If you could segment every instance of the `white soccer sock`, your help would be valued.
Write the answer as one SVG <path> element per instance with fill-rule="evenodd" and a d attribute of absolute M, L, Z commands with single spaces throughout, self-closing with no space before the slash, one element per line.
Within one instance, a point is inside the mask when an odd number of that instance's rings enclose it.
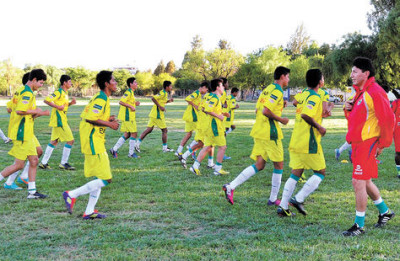
<path fill-rule="evenodd" d="M 311 176 L 304 185 L 302 189 L 297 193 L 295 197 L 296 199 L 299 203 L 303 203 L 306 198 L 317 189 L 322 180 L 323 180 L 324 176 L 320 174 L 316 173 L 313 173 L 315 174 Z"/>
<path fill-rule="evenodd" d="M 209 156 L 208 159 L 208 166 L 213 166 L 214 164 L 213 157 Z"/>
<path fill-rule="evenodd" d="M 91 181 L 80 187 L 69 192 L 70 197 L 75 198 L 76 198 L 82 195 L 90 193 L 105 186 L 104 182 L 100 179 L 96 179 L 92 181 Z"/>
<path fill-rule="evenodd" d="M 349 143 L 345 142 L 339 149 L 339 152 L 340 154 L 344 151 L 352 147 L 351 146 Z"/>
<path fill-rule="evenodd" d="M 246 181 L 251 177 L 258 172 L 257 167 L 256 169 L 255 165 L 251 165 L 246 168 L 231 182 L 230 183 L 230 187 L 233 189 L 240 185 Z"/>
<path fill-rule="evenodd" d="M 126 140 L 124 136 L 123 136 L 119 138 L 117 142 L 114 146 L 113 149 L 114 151 L 118 151 L 119 148 L 124 144 Z"/>
<path fill-rule="evenodd" d="M 190 143 L 189 148 L 191 148 L 197 144 L 199 143 L 195 140 L 194 140 Z"/>
<path fill-rule="evenodd" d="M 222 164 L 217 162 L 218 163 L 214 166 L 214 170 L 218 172 L 222 169 Z"/>
<path fill-rule="evenodd" d="M 69 158 L 72 146 L 68 144 L 65 144 L 63 151 L 61 162 L 61 164 L 65 164 L 68 163 Z"/>
<path fill-rule="evenodd" d="M 272 180 L 270 198 L 268 199 L 272 202 L 274 202 L 277 200 L 278 194 L 280 189 L 281 181 L 283 170 L 274 169 L 272 176 Z"/>
<path fill-rule="evenodd" d="M 14 182 L 20 171 L 17 171 L 15 172 L 9 176 L 8 177 L 7 181 L 6 182 L 7 185 L 11 186 L 13 182 Z"/>
<path fill-rule="evenodd" d="M 136 143 L 136 139 L 131 137 L 129 140 L 129 155 L 132 155 L 134 152 Z"/>
<path fill-rule="evenodd" d="M 297 183 L 299 179 L 300 178 L 292 174 L 291 175 L 285 184 L 282 195 L 282 199 L 280 205 L 284 210 L 288 209 L 288 206 L 289 200 L 293 193 L 295 189 Z"/>
<path fill-rule="evenodd" d="M 232 132 L 232 128 L 229 128 L 226 132 L 226 134 L 228 134 Z"/>
<path fill-rule="evenodd" d="M 55 147 L 51 144 L 48 144 L 47 149 L 46 147 L 45 153 L 41 161 L 42 164 L 47 164 L 50 158 Z"/>
<path fill-rule="evenodd" d="M 2 130 L 0 128 L 0 137 L 5 141 L 9 140 L 8 139 L 8 137 L 4 134 Z"/>
<path fill-rule="evenodd" d="M 28 193 L 31 194 L 35 194 L 36 192 L 36 186 L 35 182 L 30 182 L 29 180 L 28 185 Z"/>
<path fill-rule="evenodd" d="M 191 154 L 190 150 L 187 150 L 182 156 L 182 158 L 186 160 Z"/>
<path fill-rule="evenodd" d="M 195 169 L 199 169 L 200 165 L 200 163 L 196 160 L 193 165 L 194 170 Z"/>
<path fill-rule="evenodd" d="M 85 214 L 88 215 L 93 213 L 94 211 L 95 206 L 100 196 L 101 190 L 101 188 L 98 189 L 91 192 L 90 193 L 88 202 L 87 207 L 85 211 Z"/>
<path fill-rule="evenodd" d="M 4 178 L 2 174 L 0 172 L 0 180 L 1 182 Z"/>
<path fill-rule="evenodd" d="M 28 160 L 27 163 L 26 163 L 24 168 L 20 177 L 22 179 L 28 179 L 29 168 L 30 164 Z"/>
<path fill-rule="evenodd" d="M 177 148 L 177 153 L 182 153 L 183 147 L 184 146 L 179 145 L 178 150 Z"/>

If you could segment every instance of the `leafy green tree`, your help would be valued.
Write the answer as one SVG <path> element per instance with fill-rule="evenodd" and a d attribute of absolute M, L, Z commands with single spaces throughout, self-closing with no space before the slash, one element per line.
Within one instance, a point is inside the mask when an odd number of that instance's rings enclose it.
<path fill-rule="evenodd" d="M 302 54 L 304 49 L 306 49 L 310 40 L 310 36 L 307 34 L 303 24 L 301 24 L 301 25 L 297 27 L 295 33 L 291 36 L 289 41 L 287 45 L 287 50 L 290 55 L 294 58 L 296 57 L 294 56 L 300 55 Z"/>
<path fill-rule="evenodd" d="M 222 50 L 229 50 L 231 49 L 231 45 L 227 40 L 223 39 L 221 39 L 218 44 L 218 47 Z"/>
<path fill-rule="evenodd" d="M 0 93 L 4 95 L 10 94 L 10 95 L 18 88 L 22 85 L 21 81 L 23 73 L 23 70 L 20 69 L 13 66 L 10 59 L 8 59 L 1 62 L 0 63 Z"/>
<path fill-rule="evenodd" d="M 174 61 L 173 62 L 172 60 L 168 62 L 166 67 L 165 70 L 166 73 L 172 74 L 176 71 L 176 67 Z"/>
<path fill-rule="evenodd" d="M 163 61 L 161 60 L 160 62 L 154 71 L 154 75 L 158 76 L 159 75 L 162 73 L 165 73 L 165 66 Z"/>
<path fill-rule="evenodd" d="M 114 77 L 118 83 L 118 88 L 117 86 L 118 92 L 123 92 L 128 88 L 126 84 L 127 79 L 131 77 L 135 77 L 126 69 L 117 69 L 119 70 L 114 70 L 113 73 Z"/>
<path fill-rule="evenodd" d="M 154 75 L 150 72 L 146 71 L 148 72 L 139 72 L 135 74 L 135 77 L 138 84 L 138 90 L 144 94 L 149 94 L 152 90 L 154 88 L 155 78 L 154 80 Z"/>
<path fill-rule="evenodd" d="M 292 60 L 289 66 L 290 70 L 291 70 L 290 75 L 290 79 L 289 86 L 296 87 L 305 87 L 307 86 L 305 78 L 307 70 L 309 69 L 309 60 L 303 55 L 296 57 L 296 59 Z"/>
<path fill-rule="evenodd" d="M 380 31 L 380 24 L 384 22 L 388 16 L 389 12 L 394 8 L 396 4 L 396 0 L 371 0 L 370 2 L 374 9 L 371 13 L 368 13 L 368 24 L 370 29 L 377 33 Z"/>
<path fill-rule="evenodd" d="M 49 85 L 55 87 L 53 88 L 58 88 L 60 85 L 60 79 L 62 74 L 63 76 L 64 72 L 64 71 L 54 66 L 45 66 L 44 70 L 45 70 L 47 77 L 46 83 Z"/>
<path fill-rule="evenodd" d="M 203 73 L 207 77 L 203 80 L 210 80 L 214 78 L 223 77 L 227 78 L 233 76 L 238 70 L 240 66 L 244 61 L 243 56 L 237 52 L 233 50 L 227 49 L 220 49 L 218 48 L 212 51 L 211 51 L 206 54 L 206 64 L 209 66 L 204 67 L 204 71 Z"/>
<path fill-rule="evenodd" d="M 70 76 L 73 84 L 73 88 L 79 91 L 90 88 L 94 85 L 95 85 L 95 80 L 97 72 L 91 71 L 83 67 L 77 66 L 79 67 L 74 68 L 70 67 L 65 69 L 66 70 L 66 74 Z"/>
<path fill-rule="evenodd" d="M 199 88 L 199 82 L 195 80 L 190 79 L 180 78 L 181 79 L 177 79 L 174 85 L 176 89 L 181 90 L 195 90 Z"/>
<path fill-rule="evenodd" d="M 174 84 L 176 80 L 176 78 L 167 73 L 162 73 L 159 75 L 154 77 L 154 83 L 155 89 L 153 90 L 160 90 L 164 87 L 163 86 L 164 81 L 171 81 L 173 85 Z"/>

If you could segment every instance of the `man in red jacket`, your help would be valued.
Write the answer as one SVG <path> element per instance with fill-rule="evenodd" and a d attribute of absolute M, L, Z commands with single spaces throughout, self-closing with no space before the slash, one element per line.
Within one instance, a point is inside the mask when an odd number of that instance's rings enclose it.
<path fill-rule="evenodd" d="M 390 146 L 392 142 L 394 125 L 394 115 L 391 109 L 388 98 L 384 90 L 376 83 L 374 77 L 375 71 L 369 58 L 359 57 L 354 60 L 351 75 L 356 93 L 353 99 L 346 101 L 344 109 L 346 117 L 348 121 L 348 132 L 346 136 L 346 141 L 352 145 L 352 155 L 353 171 L 352 182 L 355 193 L 356 203 L 356 213 L 355 224 L 350 228 L 342 233 L 345 236 L 356 236 L 365 233 L 364 228 L 365 215 L 367 204 L 368 196 L 372 199 L 379 212 L 378 221 L 375 225 L 376 228 L 383 227 L 395 214 L 390 210 L 382 199 L 379 190 L 376 185 L 372 182 L 372 178 L 378 178 L 378 169 L 375 157 L 382 153 L 383 148 Z"/>

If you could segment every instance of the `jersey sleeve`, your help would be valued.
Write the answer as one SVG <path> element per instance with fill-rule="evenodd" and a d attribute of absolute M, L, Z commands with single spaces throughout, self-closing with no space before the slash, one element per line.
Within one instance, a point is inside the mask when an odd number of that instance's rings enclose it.
<path fill-rule="evenodd" d="M 283 93 L 280 91 L 276 89 L 269 94 L 269 95 L 265 97 L 263 102 L 263 106 L 266 107 L 271 110 L 271 111 L 275 109 L 276 106 L 278 106 L 278 102 L 283 98 Z"/>
<path fill-rule="evenodd" d="M 126 103 L 127 103 L 128 99 L 129 101 L 130 96 L 130 92 L 128 89 L 127 92 L 126 90 L 124 94 L 121 98 L 120 101 Z"/>
<path fill-rule="evenodd" d="M 312 95 L 306 100 L 304 106 L 303 104 L 302 114 L 304 114 L 312 118 L 314 118 L 317 112 L 319 106 L 321 102 L 321 98 L 320 97 L 316 95 Z"/>
<path fill-rule="evenodd" d="M 188 95 L 185 99 L 185 101 L 192 101 L 196 99 L 198 97 L 199 93 L 197 92 L 193 92 L 192 94 Z"/>
<path fill-rule="evenodd" d="M 205 108 L 204 107 L 205 112 L 214 112 L 214 108 L 218 105 L 219 100 L 213 97 L 214 98 L 209 99 L 206 103 Z"/>
<path fill-rule="evenodd" d="M 16 106 L 16 111 L 23 111 L 25 112 L 30 109 L 32 103 L 34 98 L 33 93 L 29 92 L 24 92 L 26 93 L 21 94 L 21 96 Z"/>
<path fill-rule="evenodd" d="M 235 109 L 235 108 L 237 104 L 236 102 L 236 98 L 232 97 L 230 101 L 230 109 Z"/>
<path fill-rule="evenodd" d="M 106 101 L 103 99 L 97 98 L 90 104 L 86 115 L 86 120 L 96 121 L 97 120 L 101 118 L 104 113 L 106 104 Z"/>
<path fill-rule="evenodd" d="M 50 95 L 45 98 L 45 101 L 49 102 L 53 102 L 58 99 L 59 99 L 61 95 L 60 91 L 56 90 L 58 91 L 56 91 Z"/>

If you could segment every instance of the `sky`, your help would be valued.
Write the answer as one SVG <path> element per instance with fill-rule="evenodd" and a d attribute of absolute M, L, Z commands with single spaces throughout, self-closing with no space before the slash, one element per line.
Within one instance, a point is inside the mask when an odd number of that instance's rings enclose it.
<path fill-rule="evenodd" d="M 303 24 L 307 34 L 320 45 L 324 43 L 338 44 L 344 35 L 355 32 L 372 34 L 367 25 L 367 13 L 373 10 L 369 0 L 288 0 L 284 1 L 268 0 L 204 0 L 200 1 L 186 0 L 95 0 L 6 0 L 0 2 L 0 60 L 10 59 L 14 66 L 23 68 L 25 64 L 33 64 L 53 65 L 61 68 L 82 66 L 92 70 L 111 69 L 115 67 L 132 66 L 142 71 L 149 69 L 154 70 L 162 59 L 165 64 L 172 59 L 178 68 L 181 66 L 185 52 L 189 50 L 194 36 L 199 35 L 203 40 L 203 49 L 210 50 L 216 48 L 220 38 L 229 41 L 233 49 L 244 55 L 270 45 L 277 47 L 281 45 L 286 46 L 291 36 L 299 25 Z"/>

